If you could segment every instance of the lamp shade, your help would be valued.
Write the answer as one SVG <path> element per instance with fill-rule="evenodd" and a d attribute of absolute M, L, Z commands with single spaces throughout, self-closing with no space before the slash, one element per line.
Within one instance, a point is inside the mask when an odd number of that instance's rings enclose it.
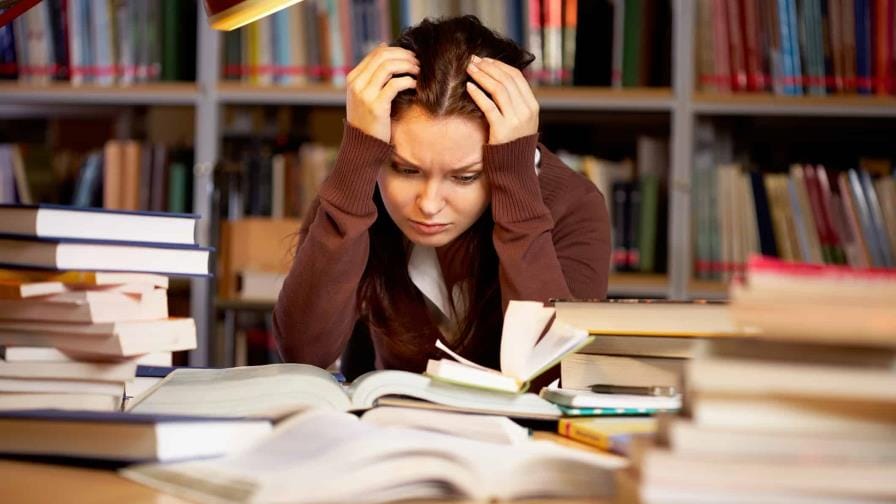
<path fill-rule="evenodd" d="M 302 0 L 204 0 L 204 4 L 209 23 L 212 28 L 218 30 L 229 31 L 240 27 L 285 8 L 300 2 Z"/>

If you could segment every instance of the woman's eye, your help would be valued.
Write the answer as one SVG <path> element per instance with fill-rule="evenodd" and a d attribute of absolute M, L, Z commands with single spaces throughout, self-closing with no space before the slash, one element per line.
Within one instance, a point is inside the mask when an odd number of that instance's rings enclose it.
<path fill-rule="evenodd" d="M 471 174 L 469 175 L 460 175 L 454 176 L 455 181 L 462 184 L 470 184 L 476 181 L 480 176 L 480 174 Z"/>
<path fill-rule="evenodd" d="M 412 168 L 399 165 L 393 163 L 392 168 L 397 174 L 409 176 L 418 174 L 419 170 Z"/>

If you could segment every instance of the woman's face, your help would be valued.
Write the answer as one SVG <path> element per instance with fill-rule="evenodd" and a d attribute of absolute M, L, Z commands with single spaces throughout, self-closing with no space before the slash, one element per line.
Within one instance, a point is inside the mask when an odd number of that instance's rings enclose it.
<path fill-rule="evenodd" d="M 483 173 L 482 152 L 487 133 L 483 121 L 457 116 L 436 118 L 413 106 L 392 123 L 391 138 L 395 149 L 392 162 L 379 173 L 378 186 L 386 209 L 392 219 L 410 241 L 419 245 L 438 247 L 449 243 L 475 223 L 488 206 L 490 199 L 489 185 Z"/>

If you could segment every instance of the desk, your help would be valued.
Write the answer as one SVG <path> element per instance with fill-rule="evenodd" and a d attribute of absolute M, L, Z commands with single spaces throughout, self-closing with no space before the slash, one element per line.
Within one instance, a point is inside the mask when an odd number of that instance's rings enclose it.
<path fill-rule="evenodd" d="M 0 459 L 0 503 L 31 504 L 87 503 L 106 504 L 187 504 L 190 502 L 160 492 L 123 478 L 113 471 L 5 460 Z M 635 502 L 633 478 L 627 471 L 617 477 L 619 493 L 615 500 L 552 500 L 548 502 L 559 504 L 617 504 Z M 550 433 L 536 433 L 536 438 L 555 440 L 562 444 L 579 447 L 585 446 Z M 522 503 L 532 501 L 518 501 Z"/>

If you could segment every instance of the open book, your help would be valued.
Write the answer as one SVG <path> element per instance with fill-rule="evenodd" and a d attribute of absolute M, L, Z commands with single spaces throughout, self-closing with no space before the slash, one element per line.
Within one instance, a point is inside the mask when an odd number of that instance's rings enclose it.
<path fill-rule="evenodd" d="M 439 340 L 436 346 L 457 360 L 430 360 L 425 374 L 440 380 L 475 387 L 511 392 L 525 391 L 532 380 L 558 363 L 565 356 L 587 345 L 594 339 L 585 331 L 555 319 L 555 309 L 534 301 L 510 301 L 506 310 L 502 332 L 500 355 L 500 371 L 487 368 L 474 363 L 454 353 Z"/>
<path fill-rule="evenodd" d="M 426 499 L 505 500 L 519 498 L 557 497 L 582 498 L 611 496 L 614 490 L 614 470 L 626 467 L 627 461 L 620 457 L 564 447 L 548 441 L 534 441 L 513 445 L 486 443 L 417 430 L 378 427 L 344 413 L 316 409 L 296 416 L 278 424 L 271 436 L 241 453 L 213 460 L 157 465 L 132 466 L 121 473 L 126 477 L 175 495 L 201 502 L 384 502 Z"/>
<path fill-rule="evenodd" d="M 438 381 L 416 373 L 393 370 L 374 371 L 361 376 L 346 388 L 325 370 L 305 364 L 273 364 L 272 365 L 221 369 L 178 369 L 143 394 L 128 410 L 138 413 L 233 416 L 280 417 L 314 406 L 343 411 L 362 411 L 400 399 L 403 406 L 418 404 L 456 411 L 507 416 L 519 418 L 554 419 L 560 416 L 560 409 L 534 394 L 509 394 L 460 386 Z M 425 402 L 405 401 L 408 397 Z"/>

